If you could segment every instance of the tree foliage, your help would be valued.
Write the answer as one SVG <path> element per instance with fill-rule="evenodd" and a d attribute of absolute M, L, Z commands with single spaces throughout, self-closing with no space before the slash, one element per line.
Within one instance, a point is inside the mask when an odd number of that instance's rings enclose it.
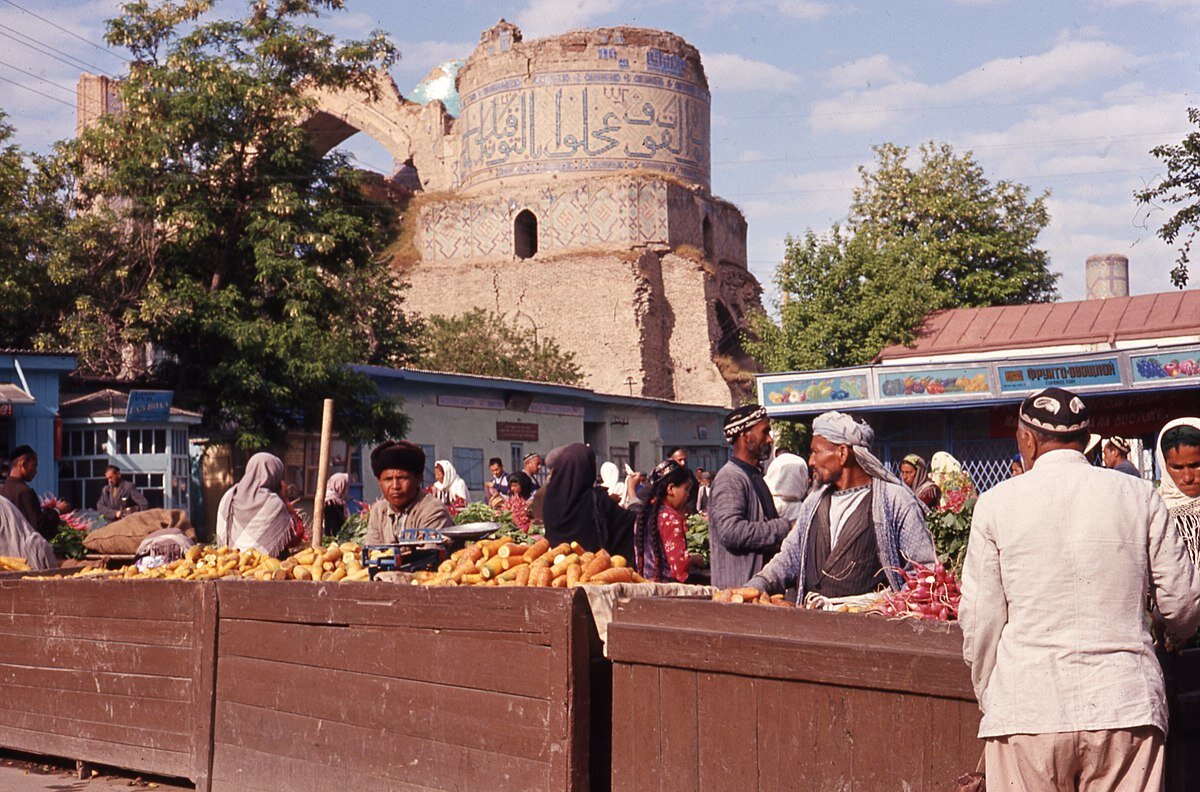
<path fill-rule="evenodd" d="M 231 432 L 244 447 L 261 446 L 293 426 L 314 424 L 324 396 L 336 399 L 338 431 L 349 440 L 402 434 L 407 421 L 365 376 L 346 371 L 346 363 L 403 363 L 408 329 L 400 309 L 401 291 L 380 255 L 393 214 L 366 197 L 356 173 L 337 152 L 322 158 L 296 123 L 312 109 L 306 87 L 332 87 L 374 91 L 374 74 L 395 62 L 395 48 L 380 32 L 363 41 L 341 42 L 305 23 L 306 18 L 342 8 L 342 0 L 254 0 L 241 19 L 211 19 L 212 0 L 135 1 L 108 23 L 107 41 L 132 53 L 130 72 L 119 86 L 123 110 L 107 116 L 62 151 L 78 176 L 78 211 L 68 224 L 52 271 L 57 281 L 77 287 L 78 297 L 62 328 L 89 373 L 107 377 L 148 375 L 176 390 L 178 403 L 202 408 L 208 431 Z M 148 363 L 128 353 L 148 345 L 159 354 Z"/>
<path fill-rule="evenodd" d="M 501 377 L 573 385 L 582 384 L 582 371 L 574 361 L 573 353 L 563 351 L 553 339 L 539 337 L 536 328 L 523 328 L 517 320 L 509 321 L 506 317 L 480 308 L 455 316 L 432 315 L 425 320 L 421 346 L 416 365 L 432 370 Z"/>
<path fill-rule="evenodd" d="M 921 163 L 911 168 L 908 149 L 889 144 L 877 146 L 874 169 L 859 168 L 863 183 L 855 190 L 845 228 L 835 227 L 823 238 L 809 230 L 802 238 L 787 238 L 784 258 L 774 276 L 780 295 L 778 324 L 762 313 L 752 319 L 753 336 L 745 338 L 747 349 L 766 370 L 818 369 L 864 364 L 890 343 L 908 342 L 925 313 L 942 308 L 1029 303 L 1054 299 L 1056 275 L 1049 272 L 1046 253 L 1036 247 L 1036 238 L 1049 221 L 1044 195 L 1031 199 L 1026 186 L 1006 181 L 991 184 L 970 154 L 957 155 L 949 145 L 928 143 L 920 148 Z"/>
<path fill-rule="evenodd" d="M 1188 121 L 1198 129 L 1186 135 L 1181 143 L 1157 146 L 1150 152 L 1162 161 L 1167 169 L 1167 175 L 1154 186 L 1137 192 L 1134 197 L 1142 204 L 1156 206 L 1161 203 L 1181 206 L 1160 228 L 1157 234 L 1168 244 L 1180 243 L 1179 254 L 1171 274 L 1172 284 L 1181 289 L 1187 285 L 1191 246 L 1196 234 L 1200 231 L 1200 108 L 1188 108 Z"/>

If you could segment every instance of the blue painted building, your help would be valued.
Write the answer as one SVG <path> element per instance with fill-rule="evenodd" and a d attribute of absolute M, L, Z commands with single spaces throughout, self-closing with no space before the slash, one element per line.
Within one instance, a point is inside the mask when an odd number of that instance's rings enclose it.
<path fill-rule="evenodd" d="M 58 492 L 58 472 L 55 463 L 57 446 L 61 377 L 75 369 L 77 359 L 71 354 L 6 349 L 0 351 L 0 449 L 6 462 L 11 450 L 21 445 L 30 445 L 40 457 L 39 473 L 31 484 L 38 493 Z"/>

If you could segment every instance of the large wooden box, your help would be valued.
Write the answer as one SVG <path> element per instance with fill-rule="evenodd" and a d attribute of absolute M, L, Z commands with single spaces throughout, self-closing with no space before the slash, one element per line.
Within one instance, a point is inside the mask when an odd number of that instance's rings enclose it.
<path fill-rule="evenodd" d="M 590 662 L 596 653 L 595 631 L 583 592 L 576 590 L 504 588 L 427 588 L 388 584 L 262 583 L 218 582 L 220 602 L 213 778 L 216 789 L 278 790 L 585 790 L 589 788 Z"/>
<path fill-rule="evenodd" d="M 958 775 L 976 768 L 984 745 L 976 737 L 980 715 L 961 653 L 961 631 L 953 624 L 889 621 L 871 616 L 669 599 L 635 599 L 620 604 L 608 629 L 608 654 L 613 663 L 613 789 L 627 792 L 707 790 L 851 790 L 855 792 L 951 789 Z"/>
<path fill-rule="evenodd" d="M 200 790 L 207 790 L 211 739 L 216 606 L 215 587 L 181 582 L 17 578 L 0 581 L 0 743 L 6 748 L 97 763 L 136 771 L 192 779 Z"/>

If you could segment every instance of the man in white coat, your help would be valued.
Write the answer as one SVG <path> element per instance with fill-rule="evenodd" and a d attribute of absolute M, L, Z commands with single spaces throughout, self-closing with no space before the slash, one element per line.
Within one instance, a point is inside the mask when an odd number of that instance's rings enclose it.
<path fill-rule="evenodd" d="M 1163 747 L 1168 718 L 1163 679 L 1146 622 L 1149 591 L 1166 628 L 1177 635 L 1190 635 L 1200 624 L 1200 583 L 1177 531 L 1171 530 L 1165 505 L 1149 482 L 1089 464 L 1083 453 L 1089 437 L 1087 408 L 1079 397 L 1063 389 L 1049 387 L 1021 404 L 1016 439 L 1027 473 L 1001 483 L 978 498 L 964 568 L 960 616 L 966 658 L 983 715 L 978 736 L 985 740 L 988 790 L 1159 790 L 1163 779 Z"/>

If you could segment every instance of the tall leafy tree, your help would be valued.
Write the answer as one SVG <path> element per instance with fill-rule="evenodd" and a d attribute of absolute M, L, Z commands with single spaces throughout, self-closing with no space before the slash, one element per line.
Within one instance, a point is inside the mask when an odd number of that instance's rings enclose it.
<path fill-rule="evenodd" d="M 374 91 L 374 74 L 391 66 L 397 53 L 381 32 L 364 41 L 340 42 L 305 21 L 343 6 L 342 0 L 254 0 L 240 19 L 213 19 L 211 0 L 135 0 L 108 24 L 107 41 L 130 50 L 132 66 L 119 88 L 123 111 L 106 116 L 63 151 L 78 177 L 78 211 L 68 225 L 53 269 L 57 280 L 78 286 L 80 294 L 62 330 L 80 352 L 84 368 L 100 376 L 150 376 L 175 388 L 179 402 L 201 408 L 209 431 L 232 433 L 242 446 L 260 446 L 298 425 L 313 424 L 324 396 L 337 400 L 339 433 L 351 440 L 402 434 L 407 420 L 366 378 L 345 368 L 355 362 L 398 363 L 406 356 L 408 328 L 399 307 L 402 294 L 381 256 L 392 214 L 366 197 L 355 172 L 338 152 L 324 157 L 311 149 L 297 122 L 313 109 L 305 89 L 331 87 Z"/>
<path fill-rule="evenodd" d="M 909 149 L 887 144 L 874 148 L 877 159 L 873 169 L 859 168 L 862 182 L 854 193 L 846 225 L 821 238 L 810 230 L 803 238 L 789 238 L 774 280 L 779 290 L 778 323 L 762 313 L 752 319 L 753 337 L 745 339 L 748 352 L 767 370 L 813 369 L 864 364 L 890 343 L 908 342 L 924 314 L 936 309 L 1048 301 L 1054 298 L 1056 275 L 1049 271 L 1046 252 L 1036 247 L 1036 238 L 1049 221 L 1044 195 L 1031 198 L 1027 187 L 1006 180 L 991 184 L 970 154 L 957 155 L 949 145 L 929 143 L 921 147 L 919 165 L 909 165 Z"/>
<path fill-rule="evenodd" d="M 1169 244 L 1180 243 L 1179 254 L 1171 274 L 1172 284 L 1179 288 L 1185 287 L 1188 281 L 1191 247 L 1195 237 L 1200 230 L 1200 108 L 1188 108 L 1188 121 L 1198 129 L 1187 134 L 1179 144 L 1169 144 L 1156 147 L 1150 152 L 1160 159 L 1167 168 L 1167 174 L 1155 185 L 1135 193 L 1136 200 L 1145 205 L 1173 204 L 1181 207 L 1159 228 L 1158 235 Z"/>
<path fill-rule="evenodd" d="M 574 360 L 574 355 L 561 349 L 553 339 L 540 336 L 534 328 L 523 327 L 516 321 L 481 308 L 454 316 L 433 315 L 425 320 L 422 341 L 416 364 L 433 370 L 530 380 L 572 385 L 582 384 L 582 372 Z"/>

